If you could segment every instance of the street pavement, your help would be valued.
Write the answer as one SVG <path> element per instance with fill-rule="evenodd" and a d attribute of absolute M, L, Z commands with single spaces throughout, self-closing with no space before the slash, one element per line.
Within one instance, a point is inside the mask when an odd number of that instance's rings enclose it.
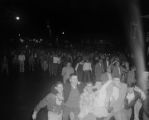
<path fill-rule="evenodd" d="M 55 78 L 50 77 L 49 73 L 47 72 L 43 72 L 39 70 L 39 71 L 37 70 L 36 72 L 32 72 L 26 71 L 25 73 L 21 73 L 14 71 L 13 70 L 10 74 L 9 72 L 9 76 L 3 75 L 1 75 L 1 95 L 3 112 L 3 116 L 5 119 L 14 120 L 31 120 L 32 113 L 35 106 L 42 98 L 50 92 L 50 88 L 53 82 L 53 79 Z M 57 79 L 62 79 L 59 77 L 57 77 Z"/>

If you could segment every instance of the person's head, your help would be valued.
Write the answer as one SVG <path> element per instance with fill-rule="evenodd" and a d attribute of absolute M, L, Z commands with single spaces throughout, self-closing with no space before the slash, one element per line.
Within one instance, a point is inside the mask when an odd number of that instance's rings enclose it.
<path fill-rule="evenodd" d="M 92 82 L 88 82 L 86 86 L 86 92 L 87 90 L 90 94 L 92 91 L 93 86 Z"/>
<path fill-rule="evenodd" d="M 66 66 L 69 67 L 71 66 L 71 62 L 67 62 Z"/>
<path fill-rule="evenodd" d="M 59 92 L 57 93 L 62 93 L 63 91 L 63 84 L 60 82 L 58 82 L 55 87 L 55 89 Z"/>
<path fill-rule="evenodd" d="M 95 60 L 98 61 L 99 59 L 98 55 L 97 57 L 96 55 Z"/>
<path fill-rule="evenodd" d="M 117 66 L 121 65 L 120 64 L 118 60 L 115 64 Z"/>
<path fill-rule="evenodd" d="M 128 71 L 129 69 L 129 63 L 127 62 L 125 62 L 125 66 Z"/>
<path fill-rule="evenodd" d="M 71 75 L 69 81 L 70 79 L 70 83 L 72 87 L 76 87 L 77 86 L 79 82 L 78 83 L 78 79 L 77 75 L 73 74 Z"/>
<path fill-rule="evenodd" d="M 58 93 L 62 93 L 63 91 L 63 83 L 60 81 L 58 81 L 54 83 L 51 87 L 51 93 L 57 94 Z"/>

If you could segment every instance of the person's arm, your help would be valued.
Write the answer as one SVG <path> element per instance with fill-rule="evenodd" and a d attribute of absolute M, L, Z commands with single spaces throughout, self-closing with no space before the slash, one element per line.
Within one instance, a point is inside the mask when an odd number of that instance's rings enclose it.
<path fill-rule="evenodd" d="M 61 75 L 64 76 L 65 74 L 65 68 L 63 68 L 62 71 Z"/>
<path fill-rule="evenodd" d="M 92 67 L 90 62 L 90 69 L 92 72 Z"/>
<path fill-rule="evenodd" d="M 40 101 L 37 105 L 34 110 L 35 111 L 38 113 L 40 109 L 45 107 L 45 106 L 49 105 L 49 101 L 52 101 L 50 102 L 51 104 L 52 107 L 52 104 L 55 104 L 51 102 L 53 101 L 55 97 L 54 94 L 51 93 L 49 94 Z"/>
<path fill-rule="evenodd" d="M 142 91 L 139 87 L 135 86 L 134 90 L 139 94 L 137 95 L 141 97 L 140 98 L 144 101 L 146 99 L 146 95 L 143 90 Z"/>
<path fill-rule="evenodd" d="M 49 94 L 39 102 L 40 103 L 36 106 L 32 115 L 33 120 L 35 120 L 39 111 L 40 111 L 40 109 L 46 106 L 52 106 L 50 107 L 54 106 L 55 101 L 55 97 L 54 94 L 50 94 L 52 93 Z M 49 103 L 49 101 L 50 101 L 50 102 Z"/>
<path fill-rule="evenodd" d="M 73 66 L 72 69 L 72 73 L 74 73 L 75 72 Z"/>
<path fill-rule="evenodd" d="M 76 73 L 79 65 L 80 64 L 77 64 L 75 68 Z"/>

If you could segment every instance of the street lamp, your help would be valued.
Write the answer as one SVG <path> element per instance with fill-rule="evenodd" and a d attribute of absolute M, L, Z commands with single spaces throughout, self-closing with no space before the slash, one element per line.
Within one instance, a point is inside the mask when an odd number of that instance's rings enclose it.
<path fill-rule="evenodd" d="M 17 15 L 15 19 L 18 21 L 20 20 L 20 17 L 18 16 Z"/>

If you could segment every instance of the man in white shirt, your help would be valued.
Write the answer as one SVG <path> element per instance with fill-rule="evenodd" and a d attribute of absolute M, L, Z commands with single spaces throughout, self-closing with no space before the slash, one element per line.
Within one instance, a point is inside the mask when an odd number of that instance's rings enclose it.
<path fill-rule="evenodd" d="M 91 75 L 92 69 L 91 64 L 87 59 L 84 63 L 83 68 L 83 82 L 90 82 L 91 80 Z"/>
<path fill-rule="evenodd" d="M 53 73 L 55 77 L 57 75 L 59 66 L 61 62 L 60 58 L 56 55 L 54 56 L 53 57 Z"/>
<path fill-rule="evenodd" d="M 78 86 L 79 88 L 79 83 L 78 79 L 76 75 L 71 75 L 69 79 L 70 83 L 70 88 L 71 86 L 70 90 L 70 94 L 69 92 L 68 98 L 65 98 L 66 100 L 64 104 L 63 115 L 63 120 L 69 120 L 70 117 L 70 120 L 79 120 L 78 115 L 80 110 L 79 106 L 80 96 L 80 92 Z"/>
<path fill-rule="evenodd" d="M 79 62 L 78 62 L 75 68 L 76 73 L 78 77 L 78 80 L 81 81 L 83 80 L 83 67 L 84 61 L 82 60 Z"/>
<path fill-rule="evenodd" d="M 61 64 L 60 63 L 60 58 L 56 56 L 54 56 L 53 59 L 53 63 Z"/>
<path fill-rule="evenodd" d="M 91 63 L 88 61 L 86 61 L 83 66 L 83 71 L 92 71 Z"/>

